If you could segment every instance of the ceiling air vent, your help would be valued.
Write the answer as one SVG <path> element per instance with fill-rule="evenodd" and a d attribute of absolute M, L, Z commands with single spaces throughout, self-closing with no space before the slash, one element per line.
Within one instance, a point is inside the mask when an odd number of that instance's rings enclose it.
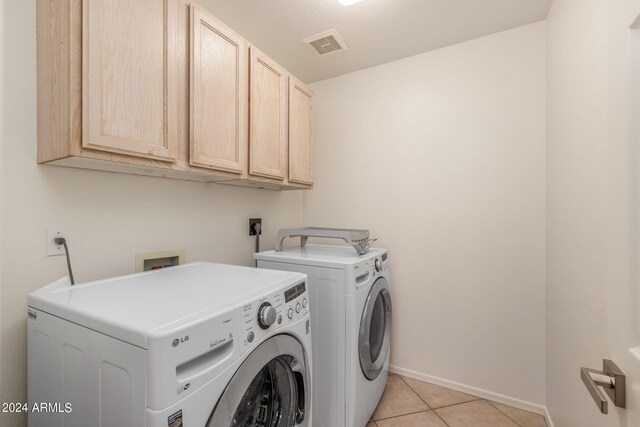
<path fill-rule="evenodd" d="M 332 29 L 303 39 L 304 42 L 307 43 L 313 47 L 319 55 L 324 55 L 348 49 L 349 47 L 335 29 Z"/>

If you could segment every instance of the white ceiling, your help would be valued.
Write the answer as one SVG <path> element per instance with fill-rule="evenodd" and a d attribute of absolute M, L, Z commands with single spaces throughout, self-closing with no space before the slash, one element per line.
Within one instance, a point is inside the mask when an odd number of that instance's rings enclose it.
<path fill-rule="evenodd" d="M 200 4 L 303 81 L 309 83 L 377 65 L 431 50 L 545 19 L 552 0 L 368 0 L 346 7 L 339 4 L 337 0 L 199 0 Z M 320 57 L 311 47 L 302 42 L 303 38 L 331 29 L 337 29 L 351 49 Z"/>

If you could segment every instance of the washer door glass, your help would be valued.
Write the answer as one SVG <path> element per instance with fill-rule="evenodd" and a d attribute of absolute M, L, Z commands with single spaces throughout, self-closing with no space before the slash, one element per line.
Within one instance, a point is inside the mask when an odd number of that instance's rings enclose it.
<path fill-rule="evenodd" d="M 280 357 L 272 360 L 258 373 L 245 393 L 231 421 L 230 426 L 258 426 L 263 427 L 292 426 L 295 413 L 296 393 L 294 376 L 285 357 Z"/>
<path fill-rule="evenodd" d="M 262 344 L 248 357 L 235 374 L 210 416 L 207 427 L 288 427 L 309 425 L 306 419 L 308 400 L 308 384 L 304 350 L 298 341 L 287 335 L 279 335 L 268 340 Z"/>
<path fill-rule="evenodd" d="M 392 315 L 392 306 L 388 283 L 385 278 L 379 277 L 372 287 L 366 300 L 362 315 L 359 336 L 359 354 L 361 369 L 366 378 L 370 380 L 376 379 L 384 367 L 390 344 L 391 321 Z"/>

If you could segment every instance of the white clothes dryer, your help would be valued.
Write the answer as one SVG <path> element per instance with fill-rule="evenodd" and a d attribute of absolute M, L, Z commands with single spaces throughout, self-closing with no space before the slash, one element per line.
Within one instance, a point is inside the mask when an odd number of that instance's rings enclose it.
<path fill-rule="evenodd" d="M 353 248 L 345 246 L 307 245 L 278 251 L 270 251 L 254 254 L 260 268 L 307 273 L 311 306 L 314 371 L 312 395 L 314 411 L 313 427 L 364 427 L 370 419 L 384 391 L 388 375 L 391 332 L 392 308 L 389 283 L 389 264 L 386 250 L 374 248 L 364 255 L 359 255 Z"/>
<path fill-rule="evenodd" d="M 197 263 L 70 286 L 66 278 L 30 294 L 28 300 L 28 395 L 30 407 L 45 402 L 60 403 L 65 410 L 50 412 L 31 411 L 28 417 L 29 427 L 84 427 L 89 426 L 122 427 L 225 427 L 229 426 L 288 427 L 311 425 L 311 341 L 306 275 L 208 263 Z"/>

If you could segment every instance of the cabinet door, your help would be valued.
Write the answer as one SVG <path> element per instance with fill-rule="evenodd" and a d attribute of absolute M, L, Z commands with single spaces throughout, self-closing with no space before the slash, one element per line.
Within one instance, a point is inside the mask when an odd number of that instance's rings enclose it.
<path fill-rule="evenodd" d="M 191 127 L 190 136 L 190 165 L 240 174 L 245 171 L 247 138 L 248 72 L 248 54 L 246 42 L 240 37 L 194 4 L 191 15 L 191 74 L 190 89 L 191 93 L 190 114 Z"/>
<path fill-rule="evenodd" d="M 264 54 L 251 46 L 250 69 L 250 132 L 249 173 L 253 175 L 281 180 L 285 179 L 287 158 L 288 108 L 288 75 L 286 71 Z"/>
<path fill-rule="evenodd" d="M 302 83 L 291 76 L 290 81 L 289 138 L 289 181 L 293 183 L 312 185 L 313 181 L 312 161 L 313 151 L 313 92 Z"/>
<path fill-rule="evenodd" d="M 175 161 L 177 152 L 176 105 L 177 90 L 176 81 L 176 30 L 177 8 L 176 0 L 83 0 L 83 71 L 82 75 L 83 123 L 82 147 L 86 148 L 147 158 L 169 161 Z"/>

